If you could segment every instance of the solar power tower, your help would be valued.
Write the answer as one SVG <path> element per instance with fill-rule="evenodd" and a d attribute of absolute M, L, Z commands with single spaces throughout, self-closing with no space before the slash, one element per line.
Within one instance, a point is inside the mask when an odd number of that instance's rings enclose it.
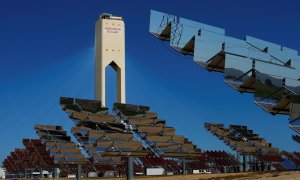
<path fill-rule="evenodd" d="M 107 66 L 111 66 L 117 73 L 117 102 L 125 103 L 125 26 L 122 17 L 114 16 L 107 14 L 102 14 L 99 19 L 96 23 L 95 51 L 95 94 L 96 100 L 101 101 L 104 107 L 106 103 L 105 82 L 105 71 Z"/>
<path fill-rule="evenodd" d="M 274 115 L 279 114 L 289 115 L 289 125 L 291 129 L 300 134 L 300 58 L 297 50 L 292 49 L 253 37 L 247 36 L 242 40 L 227 36 L 224 29 L 189 20 L 172 15 L 151 10 L 150 33 L 160 40 L 169 41 L 171 47 L 181 54 L 193 56 L 194 62 L 198 65 L 210 71 L 224 73 L 224 81 L 235 90 L 244 93 L 254 93 L 254 102 L 264 110 Z"/>
<path fill-rule="evenodd" d="M 106 92 L 105 94 L 106 86 L 105 82 L 106 76 L 105 77 L 106 68 L 109 64 L 117 73 L 117 102 L 121 103 L 125 103 L 125 25 L 122 17 L 117 16 L 113 16 L 110 14 L 105 14 L 104 12 L 96 23 L 95 52 L 95 98 L 101 102 L 104 107 L 106 104 Z M 132 161 L 131 157 L 128 157 L 128 176 L 129 176 L 129 172 L 133 172 L 133 170 L 129 168 L 133 168 Z M 134 175 L 131 173 L 130 178 Z"/>

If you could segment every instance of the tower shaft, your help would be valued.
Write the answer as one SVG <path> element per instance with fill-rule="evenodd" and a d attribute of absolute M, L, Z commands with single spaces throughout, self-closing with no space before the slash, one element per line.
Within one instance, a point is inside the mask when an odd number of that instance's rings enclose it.
<path fill-rule="evenodd" d="M 102 14 L 96 24 L 95 52 L 95 100 L 102 100 L 102 105 L 105 106 L 106 102 L 106 87 L 105 82 L 106 78 L 105 75 L 105 71 L 107 66 L 111 66 L 115 70 L 117 74 L 117 81 L 116 79 L 117 87 L 117 102 L 121 103 L 125 103 L 126 99 L 125 94 L 125 26 L 122 17 L 113 16 L 109 14 Z"/>

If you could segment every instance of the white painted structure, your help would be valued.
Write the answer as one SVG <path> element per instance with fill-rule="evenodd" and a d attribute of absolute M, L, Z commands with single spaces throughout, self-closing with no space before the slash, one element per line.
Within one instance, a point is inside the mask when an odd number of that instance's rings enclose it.
<path fill-rule="evenodd" d="M 0 168 L 0 179 L 5 179 L 5 173 L 4 168 Z"/>
<path fill-rule="evenodd" d="M 147 168 L 146 171 L 146 175 L 163 175 L 165 171 L 163 168 Z"/>
<path fill-rule="evenodd" d="M 104 107 L 106 103 L 105 82 L 105 70 L 108 65 L 112 67 L 116 71 L 117 75 L 117 102 L 121 103 L 125 103 L 125 50 L 125 29 L 124 22 L 122 17 L 113 16 L 109 14 L 102 14 L 96 24 L 95 52 L 95 96 L 96 100 L 101 100 Z"/>
<path fill-rule="evenodd" d="M 98 177 L 98 173 L 96 172 L 89 172 L 88 175 L 88 177 Z"/>

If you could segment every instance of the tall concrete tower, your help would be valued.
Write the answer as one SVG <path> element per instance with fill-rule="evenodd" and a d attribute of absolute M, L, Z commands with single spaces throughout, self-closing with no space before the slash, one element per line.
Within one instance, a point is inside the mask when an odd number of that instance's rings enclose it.
<path fill-rule="evenodd" d="M 113 16 L 109 14 L 102 14 L 96 24 L 95 52 L 95 96 L 96 100 L 101 100 L 104 107 L 106 102 L 105 83 L 105 70 L 108 65 L 112 67 L 116 71 L 117 75 L 117 102 L 121 103 L 125 103 L 125 50 L 125 29 L 124 22 L 122 17 Z"/>

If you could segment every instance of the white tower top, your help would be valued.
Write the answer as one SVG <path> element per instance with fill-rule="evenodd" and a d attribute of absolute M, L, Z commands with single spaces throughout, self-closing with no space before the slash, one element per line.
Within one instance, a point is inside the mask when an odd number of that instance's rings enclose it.
<path fill-rule="evenodd" d="M 105 71 L 107 66 L 109 65 L 116 71 L 117 75 L 117 102 L 121 103 L 125 103 L 125 50 L 125 29 L 124 22 L 122 17 L 114 16 L 104 13 L 100 17 L 96 24 L 95 52 L 95 96 L 96 100 L 101 100 L 104 107 L 106 103 L 105 84 Z"/>

